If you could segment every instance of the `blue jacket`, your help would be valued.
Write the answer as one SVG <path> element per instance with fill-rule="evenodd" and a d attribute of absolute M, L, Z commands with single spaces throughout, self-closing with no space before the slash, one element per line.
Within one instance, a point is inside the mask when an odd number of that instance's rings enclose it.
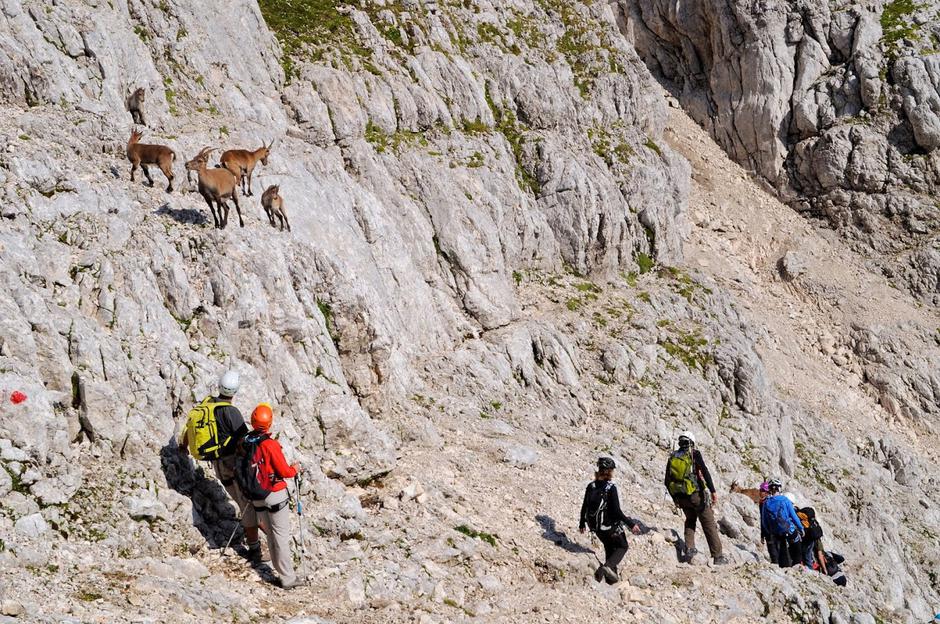
<path fill-rule="evenodd" d="M 761 527 L 763 533 L 778 536 L 782 535 L 791 536 L 795 533 L 803 534 L 803 527 L 792 502 L 783 495 L 779 494 L 766 499 L 761 509 Z"/>

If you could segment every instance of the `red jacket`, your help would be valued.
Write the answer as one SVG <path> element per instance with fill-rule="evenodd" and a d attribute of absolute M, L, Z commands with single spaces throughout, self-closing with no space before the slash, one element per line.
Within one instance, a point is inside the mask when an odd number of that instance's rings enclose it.
<path fill-rule="evenodd" d="M 273 491 L 279 491 L 284 489 L 288 486 L 282 479 L 292 478 L 297 475 L 297 470 L 292 466 L 288 464 L 284 457 L 280 444 L 272 438 L 268 438 L 260 443 L 258 448 L 264 459 L 265 465 L 270 467 L 274 474 L 281 479 L 274 482 L 271 489 Z"/>

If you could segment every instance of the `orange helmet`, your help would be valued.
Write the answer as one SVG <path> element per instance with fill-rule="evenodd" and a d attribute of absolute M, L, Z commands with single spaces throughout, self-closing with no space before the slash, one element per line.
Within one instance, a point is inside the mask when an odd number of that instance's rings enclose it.
<path fill-rule="evenodd" d="M 273 414 L 271 406 L 267 403 L 260 403 L 254 410 L 251 415 L 251 424 L 254 429 L 259 430 L 268 430 L 272 424 Z"/>

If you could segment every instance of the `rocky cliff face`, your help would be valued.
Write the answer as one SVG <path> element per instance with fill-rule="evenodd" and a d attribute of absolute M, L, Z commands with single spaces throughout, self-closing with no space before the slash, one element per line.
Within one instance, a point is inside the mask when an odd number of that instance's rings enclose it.
<path fill-rule="evenodd" d="M 744 214 L 743 196 L 759 196 L 727 162 L 713 184 L 720 157 L 714 149 L 691 180 L 689 138 L 622 30 L 624 12 L 613 5 L 568 2 L 323 4 L 276 2 L 7 2 L 0 13 L 0 137 L 2 321 L 0 332 L 0 477 L 4 610 L 40 620 L 137 618 L 165 621 L 319 617 L 373 621 L 529 621 L 547 612 L 568 618 L 604 617 L 623 608 L 657 621 L 736 616 L 916 620 L 937 603 L 937 483 L 927 458 L 938 402 L 936 317 L 865 271 L 852 252 L 806 228 L 797 246 L 792 221 L 750 231 L 752 248 L 721 240 L 683 267 L 686 244 L 734 229 L 701 212 L 718 204 Z M 238 407 L 271 400 L 287 455 L 307 466 L 314 583 L 299 592 L 270 594 L 242 561 L 218 556 L 235 514 L 214 481 L 172 449 L 184 414 L 230 365 L 244 374 Z M 723 481 L 780 472 L 828 518 L 833 546 L 872 566 L 850 568 L 862 589 L 839 594 L 826 578 L 777 571 L 760 562 L 755 510 L 747 500 L 723 502 L 719 510 L 734 565 L 725 569 L 675 564 L 673 517 L 659 481 L 673 431 L 692 426 Z M 625 506 L 655 530 L 636 541 L 629 584 L 596 591 L 583 582 L 592 557 L 564 533 L 597 452 L 613 454 L 623 468 Z M 205 147 L 251 147 L 274 139 L 274 156 L 255 171 L 255 196 L 239 199 L 247 226 L 216 230 L 179 165 Z M 135 86 L 147 87 L 148 140 L 176 150 L 177 194 L 129 182 L 124 145 L 132 123 L 123 99 Z M 713 104 L 718 114 L 737 116 L 730 138 L 767 175 L 790 167 L 788 141 L 762 143 L 764 108 L 746 111 L 732 100 Z M 294 231 L 272 230 L 259 209 L 260 190 L 279 183 Z M 788 305 L 815 319 L 777 343 Z M 693 21 L 726 26 L 730 13 L 703 8 Z M 817 270 L 822 258 L 837 258 L 845 273 Z M 794 391 L 794 378 L 812 379 L 814 392 Z M 759 39 L 766 20 L 755 20 L 749 35 Z M 775 266 L 787 250 L 784 282 Z"/>
<path fill-rule="evenodd" d="M 734 159 L 768 181 L 796 209 L 825 220 L 900 287 L 909 290 L 927 304 L 937 305 L 940 270 L 937 239 L 938 214 L 935 196 L 940 182 L 937 149 L 940 145 L 940 61 L 937 54 L 940 31 L 937 5 L 899 0 L 864 3 L 824 2 L 745 2 L 735 0 L 686 4 L 657 0 L 620 3 L 626 15 L 626 29 L 650 68 L 670 86 L 693 117 L 703 125 Z"/>

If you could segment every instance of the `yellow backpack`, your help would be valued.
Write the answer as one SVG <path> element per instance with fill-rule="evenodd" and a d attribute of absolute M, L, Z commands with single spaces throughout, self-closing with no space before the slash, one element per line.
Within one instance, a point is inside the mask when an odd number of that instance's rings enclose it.
<path fill-rule="evenodd" d="M 216 408 L 231 405 L 228 401 L 213 402 L 212 396 L 206 398 L 189 412 L 186 427 L 188 447 L 191 455 L 198 460 L 211 460 L 218 459 L 221 449 L 229 441 L 230 436 L 223 440 L 218 440 L 218 431 L 215 413 Z"/>

